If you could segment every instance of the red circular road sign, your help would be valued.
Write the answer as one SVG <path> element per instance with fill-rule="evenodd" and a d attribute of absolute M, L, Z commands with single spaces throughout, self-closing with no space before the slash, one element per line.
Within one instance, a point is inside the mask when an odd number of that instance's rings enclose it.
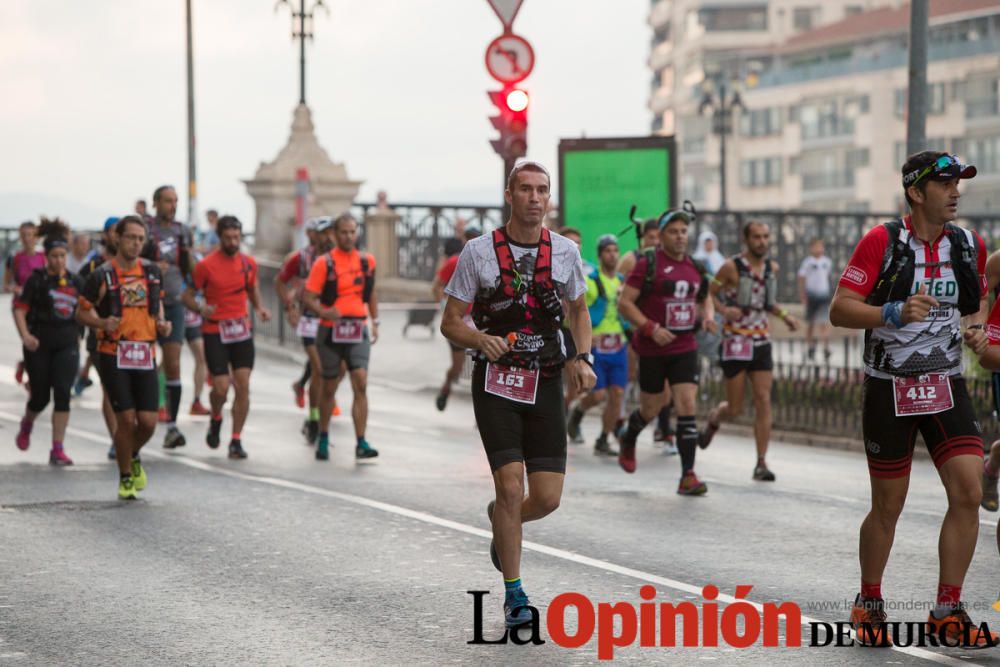
<path fill-rule="evenodd" d="M 505 84 L 512 84 L 524 80 L 532 71 L 534 64 L 534 55 L 532 47 L 527 40 L 515 34 L 509 33 L 498 37 L 491 42 L 486 51 L 485 60 L 487 69 L 491 76 L 498 81 Z"/>

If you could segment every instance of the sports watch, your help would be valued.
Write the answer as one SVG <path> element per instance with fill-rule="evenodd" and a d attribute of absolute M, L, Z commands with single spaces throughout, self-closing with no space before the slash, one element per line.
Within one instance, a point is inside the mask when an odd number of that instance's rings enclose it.
<path fill-rule="evenodd" d="M 581 360 L 588 364 L 592 369 L 594 365 L 594 354 L 587 352 L 589 353 L 582 353 L 578 354 L 575 358 L 577 360 Z"/>

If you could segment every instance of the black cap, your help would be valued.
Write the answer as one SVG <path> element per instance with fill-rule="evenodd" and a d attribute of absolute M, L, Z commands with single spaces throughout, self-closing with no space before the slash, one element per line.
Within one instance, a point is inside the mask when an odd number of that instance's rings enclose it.
<path fill-rule="evenodd" d="M 948 181 L 956 178 L 965 179 L 970 179 L 978 175 L 976 166 L 962 164 L 958 158 L 947 153 L 936 151 L 922 151 L 909 157 L 901 170 L 903 187 L 906 188 L 912 185 L 916 185 L 925 180 Z"/>

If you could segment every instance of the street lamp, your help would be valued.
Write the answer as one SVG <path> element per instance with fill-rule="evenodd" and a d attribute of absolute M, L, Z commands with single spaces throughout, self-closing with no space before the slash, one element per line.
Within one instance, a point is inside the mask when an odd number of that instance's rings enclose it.
<path fill-rule="evenodd" d="M 699 106 L 699 114 L 704 114 L 707 109 L 712 111 L 712 131 L 720 137 L 720 210 L 725 211 L 727 207 L 726 194 L 726 136 L 732 133 L 732 115 L 735 108 L 745 112 L 746 108 L 741 99 L 739 91 L 735 90 L 727 97 L 727 88 L 725 83 L 721 81 L 714 86 L 710 82 L 706 82 L 703 96 Z M 713 88 L 717 88 L 716 95 L 713 95 Z"/>
<path fill-rule="evenodd" d="M 329 15 L 329 8 L 325 5 L 323 0 L 314 0 L 308 12 L 306 10 L 306 0 L 299 0 L 299 8 L 297 12 L 290 0 L 278 0 L 275 6 L 275 12 L 282 5 L 288 6 L 291 11 L 292 23 L 292 38 L 300 40 L 300 104 L 305 105 L 305 39 L 313 39 L 312 24 L 315 10 L 320 7 Z"/>

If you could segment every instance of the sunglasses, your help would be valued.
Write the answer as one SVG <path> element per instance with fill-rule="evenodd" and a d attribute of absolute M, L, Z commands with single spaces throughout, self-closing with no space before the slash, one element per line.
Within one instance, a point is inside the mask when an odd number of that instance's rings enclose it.
<path fill-rule="evenodd" d="M 940 157 L 932 163 L 922 169 L 915 170 L 905 175 L 903 181 L 905 186 L 909 187 L 918 183 L 926 176 L 933 173 L 936 174 L 948 170 L 950 167 L 957 166 L 961 167 L 961 164 L 957 158 L 951 155 L 945 155 Z"/>

